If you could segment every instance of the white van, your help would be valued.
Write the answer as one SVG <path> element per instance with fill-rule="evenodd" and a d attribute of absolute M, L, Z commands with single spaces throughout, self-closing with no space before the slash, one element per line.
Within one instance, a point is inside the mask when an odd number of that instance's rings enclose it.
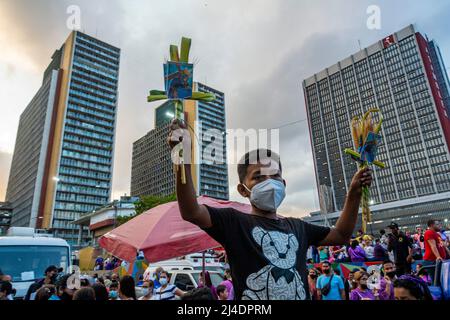
<path fill-rule="evenodd" d="M 4 237 L 0 237 L 0 270 L 3 274 L 12 276 L 12 285 L 16 290 L 15 298 L 23 298 L 31 284 L 36 280 L 44 277 L 44 271 L 48 266 L 53 265 L 63 268 L 63 272 L 66 273 L 71 265 L 71 259 L 70 246 L 65 240 L 36 234 L 32 236 L 15 236 L 13 232 L 8 232 L 8 236 Z"/>

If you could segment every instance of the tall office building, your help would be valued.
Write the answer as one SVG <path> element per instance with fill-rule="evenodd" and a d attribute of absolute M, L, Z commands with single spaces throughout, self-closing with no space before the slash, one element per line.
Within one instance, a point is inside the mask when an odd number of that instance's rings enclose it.
<path fill-rule="evenodd" d="M 45 71 L 42 86 L 21 115 L 8 185 L 6 199 L 13 205 L 12 226 L 26 226 L 51 230 L 55 236 L 65 238 L 71 243 L 75 243 L 77 239 L 77 229 L 70 223 L 79 218 L 82 213 L 89 212 L 108 202 L 110 198 L 117 108 L 120 49 L 82 33 L 73 31 L 60 49 L 53 54 L 52 61 Z"/>
<path fill-rule="evenodd" d="M 175 189 L 175 182 L 169 146 L 167 144 L 167 137 L 169 129 L 169 122 L 165 122 L 149 132 L 144 136 L 133 143 L 132 165 L 131 178 L 131 196 L 157 195 L 166 196 L 174 193 Z"/>
<path fill-rule="evenodd" d="M 439 49 L 434 41 L 430 42 L 411 25 L 366 48 L 304 80 L 303 85 L 315 166 L 317 187 L 326 186 L 330 189 L 331 204 L 328 217 L 333 224 L 343 207 L 346 194 L 353 175 L 357 169 L 355 162 L 343 153 L 344 148 L 353 148 L 350 126 L 351 118 L 362 114 L 371 108 L 378 107 L 382 112 L 384 119 L 382 130 L 383 141 L 379 148 L 378 159 L 388 164 L 385 169 L 374 168 L 374 181 L 371 189 L 373 220 L 372 228 L 384 228 L 392 219 L 404 227 L 422 225 L 432 217 L 447 219 L 450 215 L 450 114 L 444 102 L 448 79 Z M 316 222 L 324 218 L 315 214 L 309 221 Z"/>
<path fill-rule="evenodd" d="M 228 200 L 229 196 L 228 183 L 228 171 L 226 163 L 226 143 L 224 134 L 226 130 L 224 94 L 214 89 L 200 83 L 194 83 L 194 91 L 214 93 L 216 97 L 215 101 L 211 102 L 194 101 L 186 100 L 184 105 L 185 117 L 191 132 L 193 147 L 193 163 L 191 167 L 194 185 L 198 195 L 206 195 L 218 199 Z M 131 196 L 156 195 L 168 195 L 175 192 L 175 183 L 170 152 L 166 142 L 168 130 L 168 124 L 175 114 L 175 106 L 170 100 L 155 109 L 155 128 L 133 144 L 131 191 Z M 223 141 L 213 141 L 210 130 L 222 133 Z M 223 162 L 217 164 L 214 160 L 215 152 L 221 152 Z M 211 149 L 216 149 L 209 154 Z"/>

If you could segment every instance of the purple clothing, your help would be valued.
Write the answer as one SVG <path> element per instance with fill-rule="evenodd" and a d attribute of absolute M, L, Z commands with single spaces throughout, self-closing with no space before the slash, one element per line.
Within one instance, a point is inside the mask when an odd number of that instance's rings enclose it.
<path fill-rule="evenodd" d="M 362 262 L 366 261 L 366 255 L 364 249 L 363 250 L 360 246 L 356 246 L 356 248 L 354 249 L 350 247 L 349 249 L 348 249 L 351 260 L 351 262 Z"/>
<path fill-rule="evenodd" d="M 221 281 L 220 285 L 224 285 L 227 289 L 228 293 L 228 300 L 234 300 L 234 291 L 232 281 L 228 280 L 226 280 L 222 282 Z"/>
<path fill-rule="evenodd" d="M 359 300 L 366 299 L 375 300 L 375 296 L 373 295 L 372 291 L 368 289 L 364 290 L 359 289 L 361 288 L 357 288 L 353 290 L 352 290 L 350 294 L 350 300 Z"/>
<path fill-rule="evenodd" d="M 395 300 L 393 283 L 391 280 L 390 289 L 390 294 L 388 295 L 385 291 L 387 286 L 387 282 L 384 277 L 380 279 L 379 300 Z"/>

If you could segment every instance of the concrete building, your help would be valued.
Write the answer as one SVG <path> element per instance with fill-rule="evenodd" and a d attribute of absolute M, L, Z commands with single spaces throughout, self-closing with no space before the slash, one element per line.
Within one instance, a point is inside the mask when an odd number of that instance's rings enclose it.
<path fill-rule="evenodd" d="M 84 215 L 78 219 L 72 222 L 72 224 L 78 226 L 78 235 L 77 246 L 82 248 L 88 246 L 96 247 L 99 238 L 116 227 L 118 217 L 123 217 L 130 216 L 135 214 L 135 204 L 139 199 L 138 197 L 122 196 L 120 200 L 116 200 L 101 207 L 100 207 L 95 210 Z M 83 237 L 83 230 L 87 228 L 90 232 L 90 237 Z"/>
<path fill-rule="evenodd" d="M 329 223 L 334 224 L 342 209 L 352 176 L 357 170 L 356 163 L 343 153 L 344 148 L 354 148 L 349 124 L 352 117 L 359 115 L 374 107 L 380 108 L 384 118 L 382 130 L 383 141 L 379 149 L 378 159 L 388 164 L 385 169 L 374 168 L 374 181 L 371 189 L 373 220 L 372 229 L 384 228 L 392 219 L 405 228 L 413 228 L 417 225 L 423 225 L 432 217 L 444 219 L 450 216 L 450 115 L 444 101 L 445 88 L 449 85 L 441 55 L 439 61 L 433 52 L 440 52 L 435 41 L 430 42 L 411 25 L 391 35 L 304 80 L 303 85 L 314 159 L 317 186 L 331 187 L 332 206 L 328 212 Z M 323 215 L 315 215 L 306 220 L 323 224 Z"/>
<path fill-rule="evenodd" d="M 45 71 L 42 86 L 21 115 L 7 190 L 6 198 L 13 206 L 12 226 L 32 227 L 52 231 L 54 236 L 64 238 L 70 243 L 77 242 L 77 233 L 71 222 L 79 218 L 82 213 L 90 211 L 106 203 L 110 200 L 117 107 L 120 49 L 75 30 L 69 36 L 60 49 L 55 51 L 51 62 Z"/>
<path fill-rule="evenodd" d="M 169 121 L 156 127 L 141 138 L 133 143 L 132 167 L 131 178 L 131 196 L 157 195 L 166 196 L 175 193 L 175 182 L 169 146 L 166 141 L 169 128 Z"/>
<path fill-rule="evenodd" d="M 226 163 L 226 143 L 224 135 L 222 143 L 211 139 L 211 130 L 224 134 L 226 129 L 225 110 L 225 101 L 223 93 L 200 83 L 194 83 L 193 91 L 210 92 L 216 94 L 216 100 L 212 102 L 191 101 L 187 100 L 184 105 L 185 117 L 191 131 L 193 146 L 193 163 L 191 167 L 194 185 L 199 195 L 206 195 L 218 199 L 228 200 L 229 196 L 228 183 L 228 169 Z M 175 113 L 175 106 L 170 100 L 155 109 L 155 128 L 137 141 L 133 143 L 131 190 L 131 195 L 135 196 L 152 195 L 169 195 L 175 193 L 175 182 L 172 163 L 169 148 L 166 141 L 169 127 L 168 125 Z M 215 145 L 215 151 L 222 154 L 223 163 L 215 163 L 210 156 L 207 149 Z"/>

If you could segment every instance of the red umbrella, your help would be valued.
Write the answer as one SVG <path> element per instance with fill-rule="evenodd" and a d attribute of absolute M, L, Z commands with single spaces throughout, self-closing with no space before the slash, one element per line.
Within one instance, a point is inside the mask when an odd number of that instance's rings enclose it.
<path fill-rule="evenodd" d="M 147 211 L 141 214 L 124 224 L 107 233 L 99 239 L 99 245 L 106 250 L 119 258 L 130 262 L 135 260 L 138 251 L 143 251 L 144 255 L 148 262 L 152 263 L 214 248 L 220 247 L 220 245 L 202 230 L 195 225 L 185 221 L 181 217 L 177 201 L 158 206 Z M 217 200 L 206 196 L 202 196 L 197 199 L 199 203 L 218 208 L 231 207 L 242 212 L 251 213 L 251 206 L 237 202 Z"/>

